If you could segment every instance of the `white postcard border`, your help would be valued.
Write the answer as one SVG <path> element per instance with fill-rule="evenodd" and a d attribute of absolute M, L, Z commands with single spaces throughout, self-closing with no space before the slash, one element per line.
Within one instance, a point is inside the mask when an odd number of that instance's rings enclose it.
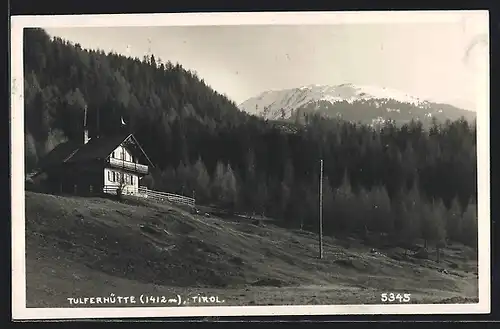
<path fill-rule="evenodd" d="M 479 246 L 478 265 L 479 287 L 479 304 L 358 305 L 336 305 L 258 306 L 167 307 L 79 308 L 26 308 L 25 238 L 24 211 L 25 207 L 24 180 L 24 110 L 23 97 L 24 87 L 23 58 L 23 29 L 27 27 L 52 28 L 56 27 L 143 26 L 255 25 L 299 25 L 356 24 L 454 22 L 468 20 L 482 33 L 489 35 L 489 21 L 488 10 L 468 11 L 346 12 L 305 12 L 215 13 L 153 14 L 84 15 L 33 16 L 11 16 L 11 143 L 12 247 L 12 318 L 16 320 L 39 319 L 176 317 L 219 316 L 256 316 L 303 315 L 410 314 L 439 314 L 490 313 L 490 307 L 490 193 L 489 96 L 489 58 L 487 53 L 482 59 L 476 83 L 478 108 L 477 117 L 478 191 L 478 211 L 479 221 L 478 228 Z"/>

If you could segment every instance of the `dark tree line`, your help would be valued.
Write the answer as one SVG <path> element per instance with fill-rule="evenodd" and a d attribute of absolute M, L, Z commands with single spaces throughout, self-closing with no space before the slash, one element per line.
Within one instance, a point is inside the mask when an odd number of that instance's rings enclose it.
<path fill-rule="evenodd" d="M 261 213 L 281 220 L 287 226 L 314 230 L 318 215 L 319 159 L 324 159 L 324 204 L 325 234 L 346 234 L 361 233 L 367 230 L 393 234 L 405 241 L 420 238 L 437 242 L 449 239 L 464 242 L 475 246 L 477 237 L 476 193 L 476 124 L 462 120 L 433 123 L 431 129 L 424 129 L 420 122 L 414 120 L 401 126 L 389 123 L 377 128 L 338 119 L 327 119 L 312 115 L 306 115 L 306 124 L 268 122 L 241 112 L 234 103 L 212 89 L 194 73 L 168 61 L 164 62 L 152 56 L 140 59 L 94 50 L 87 50 L 58 38 L 52 40 L 42 29 L 25 29 L 25 124 L 26 168 L 33 171 L 39 159 L 64 139 L 76 140 L 81 139 L 84 107 L 88 107 L 91 136 L 97 134 L 104 135 L 116 132 L 122 116 L 156 166 L 151 175 L 143 179 L 142 184 L 158 190 L 194 195 L 198 203 L 213 204 L 238 211 Z"/>

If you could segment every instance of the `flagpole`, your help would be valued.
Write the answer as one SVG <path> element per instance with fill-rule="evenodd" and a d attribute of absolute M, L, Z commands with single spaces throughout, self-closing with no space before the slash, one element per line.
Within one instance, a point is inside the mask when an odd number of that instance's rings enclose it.
<path fill-rule="evenodd" d="M 100 111 L 99 107 L 97 107 L 96 112 L 97 116 L 96 114 L 96 120 L 97 122 L 96 127 L 97 125 L 97 130 L 96 137 L 99 138 L 100 136 Z"/>
<path fill-rule="evenodd" d="M 87 124 L 87 105 L 85 105 L 84 110 L 84 129 L 86 128 Z"/>
<path fill-rule="evenodd" d="M 323 236 L 322 238 L 323 233 L 323 229 L 322 224 L 323 218 L 323 159 L 321 159 L 320 162 L 320 171 L 319 192 L 319 258 L 322 259 L 323 257 Z"/>

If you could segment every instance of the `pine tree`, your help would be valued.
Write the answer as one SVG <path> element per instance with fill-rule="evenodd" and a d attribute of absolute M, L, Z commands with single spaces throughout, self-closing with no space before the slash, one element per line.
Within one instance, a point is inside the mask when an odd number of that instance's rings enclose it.
<path fill-rule="evenodd" d="M 445 223 L 445 212 L 444 206 L 438 202 L 434 202 L 430 203 L 426 202 L 422 206 L 421 216 L 422 228 L 422 238 L 424 239 L 426 248 L 429 242 L 433 242 L 437 244 L 441 244 L 445 240 L 446 236 Z"/>
<path fill-rule="evenodd" d="M 365 229 L 365 223 L 360 221 L 360 217 L 355 207 L 355 197 L 352 189 L 347 171 L 345 170 L 341 186 L 335 191 L 333 208 L 335 209 L 335 230 L 341 232 L 346 233 L 359 231 Z"/>
<path fill-rule="evenodd" d="M 369 228 L 371 231 L 375 231 L 387 233 L 392 233 L 394 228 L 394 224 L 392 215 L 391 210 L 391 204 L 389 196 L 385 188 L 378 186 L 373 188 L 368 193 L 368 200 L 370 208 L 370 212 L 369 217 L 370 219 Z"/>
<path fill-rule="evenodd" d="M 176 172 L 174 168 L 172 167 L 167 167 L 166 169 L 162 171 L 160 179 L 160 183 L 158 187 L 161 191 L 169 192 L 170 193 L 174 193 L 178 191 L 178 185 L 177 181 Z"/>
<path fill-rule="evenodd" d="M 229 209 L 233 209 L 237 203 L 238 190 L 237 181 L 233 170 L 230 164 L 228 164 L 225 172 L 223 178 L 222 191 L 223 189 L 223 196 L 222 200 L 224 204 L 226 204 Z"/>
<path fill-rule="evenodd" d="M 176 170 L 176 187 L 177 193 L 181 194 L 182 195 L 191 195 L 193 188 L 191 178 L 191 174 L 189 169 L 189 165 L 184 164 L 182 160 L 177 167 Z"/>
<path fill-rule="evenodd" d="M 207 201 L 210 197 L 210 176 L 200 156 L 195 164 L 192 170 L 195 182 L 195 189 L 196 193 L 195 195 L 197 200 Z"/>
<path fill-rule="evenodd" d="M 225 166 L 220 160 L 217 164 L 212 184 L 212 193 L 215 199 L 221 206 L 226 207 L 230 209 L 234 209 L 235 204 L 236 206 L 238 192 L 237 181 L 233 171 L 230 165 Z"/>
<path fill-rule="evenodd" d="M 149 189 L 153 189 L 153 191 L 156 187 L 155 180 L 153 176 L 154 175 L 149 174 L 145 176 L 140 180 L 140 186 L 143 186 Z"/>
<path fill-rule="evenodd" d="M 447 214 L 446 218 L 447 218 L 446 228 L 447 234 L 450 238 L 456 241 L 460 239 L 460 235 L 462 230 L 462 211 L 459 200 L 455 197 L 452 202 Z"/>
<path fill-rule="evenodd" d="M 325 176 L 323 187 L 323 229 L 326 234 L 330 234 L 334 233 L 335 227 L 331 224 L 335 219 L 335 202 L 334 204 L 335 195 L 328 176 Z"/>
<path fill-rule="evenodd" d="M 478 245 L 478 219 L 477 206 L 475 203 L 469 202 L 465 211 L 462 216 L 463 218 L 463 223 L 461 235 L 462 242 L 476 249 L 477 251 Z"/>
<path fill-rule="evenodd" d="M 265 215 L 266 203 L 267 203 L 268 195 L 268 188 L 266 182 L 264 178 L 260 178 L 259 180 L 258 178 L 257 189 L 257 193 L 255 196 L 255 204 L 254 211 L 259 214 L 261 215 Z"/>
<path fill-rule="evenodd" d="M 36 166 L 38 162 L 38 158 L 36 148 L 35 141 L 33 137 L 29 132 L 28 130 L 25 134 L 25 169 L 26 173 L 28 173 L 32 171 Z"/>
<path fill-rule="evenodd" d="M 289 204 L 294 184 L 294 173 L 292 161 L 288 161 L 285 166 L 284 170 L 283 179 L 281 183 L 281 213 L 284 214 Z"/>
<path fill-rule="evenodd" d="M 442 200 L 433 202 L 432 207 L 433 216 L 432 218 L 434 222 L 435 231 L 433 235 L 436 246 L 437 262 L 440 262 L 441 258 L 441 254 L 440 250 L 446 245 L 446 240 L 447 236 L 446 225 L 447 209 L 446 209 Z"/>
<path fill-rule="evenodd" d="M 60 118 L 59 126 L 67 128 L 63 132 L 69 139 L 75 142 L 82 142 L 82 137 L 84 118 L 84 112 L 87 104 L 83 95 L 79 88 L 67 92 L 63 100 L 64 108 L 63 112 Z M 89 125 L 92 124 L 88 119 L 87 117 L 87 122 Z"/>

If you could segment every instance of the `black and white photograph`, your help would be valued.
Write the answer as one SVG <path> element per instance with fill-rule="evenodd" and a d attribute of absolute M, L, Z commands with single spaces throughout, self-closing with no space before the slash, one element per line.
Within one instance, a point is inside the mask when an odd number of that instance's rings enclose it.
<path fill-rule="evenodd" d="M 487 11 L 210 13 L 196 14 L 27 16 L 12 17 L 11 88 L 13 319 L 25 319 L 285 315 L 489 313 L 490 309 L 489 106 L 489 24 Z"/>

